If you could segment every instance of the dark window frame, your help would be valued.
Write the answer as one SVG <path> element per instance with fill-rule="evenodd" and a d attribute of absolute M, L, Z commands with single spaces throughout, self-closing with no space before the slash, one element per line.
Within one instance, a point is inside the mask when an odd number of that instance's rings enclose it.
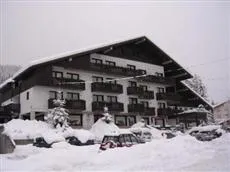
<path fill-rule="evenodd" d="M 27 91 L 26 94 L 26 100 L 29 100 L 30 96 L 29 91 Z"/>
<path fill-rule="evenodd" d="M 106 65 L 111 66 L 116 66 L 116 62 L 112 61 L 110 61 L 106 60 L 105 63 Z"/>
<path fill-rule="evenodd" d="M 129 87 L 137 87 L 137 82 L 133 81 L 128 81 Z"/>
<path fill-rule="evenodd" d="M 138 104 L 138 99 L 133 97 L 129 97 L 129 104 Z"/>
<path fill-rule="evenodd" d="M 91 59 L 91 63 L 97 64 L 101 64 L 102 65 L 103 64 L 103 60 L 102 59 L 92 58 Z"/>
<path fill-rule="evenodd" d="M 143 88 L 144 91 L 148 91 L 148 86 L 146 85 L 138 85 L 142 88 Z"/>
<path fill-rule="evenodd" d="M 80 99 L 80 94 L 78 93 L 71 92 L 67 92 L 66 97 L 66 99 L 71 100 L 78 100 Z M 72 98 L 68 98 L 68 95 L 72 95 L 70 97 Z M 74 96 L 75 95 L 77 95 L 77 98 L 75 99 Z"/>
<path fill-rule="evenodd" d="M 83 126 L 83 115 L 81 114 L 70 114 L 69 117 L 70 121 L 69 119 L 70 125 L 70 126 L 74 126 L 78 127 Z M 80 116 L 80 124 L 74 125 L 71 124 L 71 116 Z M 73 119 L 73 121 L 74 121 L 74 120 Z"/>
<path fill-rule="evenodd" d="M 136 70 L 136 66 L 134 65 L 127 64 L 127 68 L 131 70 Z"/>
<path fill-rule="evenodd" d="M 79 80 L 79 74 L 67 72 L 66 75 L 67 77 L 68 75 L 71 76 L 66 78 L 70 79 Z M 73 77 L 76 76 L 77 76 L 77 79 Z"/>
<path fill-rule="evenodd" d="M 165 88 L 163 87 L 157 87 L 157 92 L 160 93 L 165 93 Z"/>
<path fill-rule="evenodd" d="M 94 82 L 97 82 L 102 83 L 103 81 L 103 77 L 96 76 L 92 76 L 93 83 Z M 100 80 L 102 81 L 97 81 Z M 94 80 L 95 80 L 96 81 L 94 81 Z"/>
<path fill-rule="evenodd" d="M 107 96 L 107 102 L 113 103 L 117 103 L 117 96 Z M 108 100 L 109 99 L 111 100 Z"/>
<path fill-rule="evenodd" d="M 63 78 L 63 72 L 57 71 L 52 71 L 52 77 L 55 78 Z M 61 77 L 57 77 L 57 74 L 61 74 Z"/>
<path fill-rule="evenodd" d="M 104 95 L 95 95 L 94 93 L 93 98 L 93 103 L 94 102 L 104 102 Z M 99 101 L 100 98 L 98 97 L 101 97 L 101 101 Z M 96 96 L 96 99 L 94 99 L 95 98 Z M 95 101 L 95 100 L 96 100 L 97 101 Z"/>

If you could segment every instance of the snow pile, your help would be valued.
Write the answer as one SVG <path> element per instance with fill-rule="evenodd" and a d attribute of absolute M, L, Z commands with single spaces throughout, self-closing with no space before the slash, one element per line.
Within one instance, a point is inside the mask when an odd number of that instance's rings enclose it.
<path fill-rule="evenodd" d="M 56 142 L 66 141 L 65 140 L 66 137 L 74 136 L 76 137 L 83 143 L 87 142 L 87 140 L 94 140 L 94 135 L 90 132 L 88 130 L 80 129 L 73 129 L 70 127 L 66 128 L 63 132 L 62 130 L 53 128 L 48 124 L 46 122 L 33 120 L 28 120 L 14 119 L 3 125 L 5 128 L 4 133 L 9 136 L 13 139 L 15 140 L 20 139 L 34 139 L 38 137 L 43 137 L 45 141 L 49 144 Z"/>
<path fill-rule="evenodd" d="M 98 120 L 92 127 L 90 131 L 95 135 L 95 139 L 100 142 L 103 139 L 104 135 L 119 134 L 120 132 L 120 130 L 118 126 L 117 126 L 112 122 L 108 123 L 102 118 L 100 119 L 98 119 Z"/>
<path fill-rule="evenodd" d="M 46 133 L 47 131 L 51 130 L 51 128 L 47 123 L 40 121 L 32 120 L 28 120 L 14 119 L 8 122 L 9 123 L 4 124 L 4 133 L 9 136 L 13 139 L 34 139 L 34 138 L 42 136 L 42 134 Z"/>
<path fill-rule="evenodd" d="M 216 130 L 220 130 L 221 128 L 221 126 L 219 125 L 209 125 L 205 126 L 202 126 L 194 127 L 187 132 L 190 133 L 194 131 L 204 132 L 209 131 Z"/>
<path fill-rule="evenodd" d="M 155 128 L 145 124 L 146 123 L 142 120 L 138 122 L 133 125 L 132 126 L 130 129 L 131 132 L 150 132 L 152 134 L 152 138 L 155 139 L 163 138 L 162 133 L 163 132 Z"/>
<path fill-rule="evenodd" d="M 18 146 L 13 154 L 3 155 L 0 157 L 3 163 L 0 167 L 0 171 L 163 171 L 230 171 L 229 156 L 230 158 L 230 134 L 225 134 L 221 137 L 209 142 L 201 142 L 190 136 L 191 135 L 179 136 L 168 140 L 163 139 L 155 140 L 149 143 L 136 145 L 128 148 L 126 147 L 110 149 L 99 153 L 98 152 L 99 145 L 95 145 L 83 147 L 73 146 L 62 142 L 53 144 L 53 149 L 37 148 L 30 145 L 22 146 Z"/>
<path fill-rule="evenodd" d="M 81 143 L 85 143 L 89 140 L 94 140 L 95 138 L 95 137 L 90 131 L 82 129 L 75 129 L 69 128 L 68 130 L 64 131 L 63 135 L 65 138 L 73 136 L 77 138 L 78 138 L 79 141 L 81 141 Z"/>

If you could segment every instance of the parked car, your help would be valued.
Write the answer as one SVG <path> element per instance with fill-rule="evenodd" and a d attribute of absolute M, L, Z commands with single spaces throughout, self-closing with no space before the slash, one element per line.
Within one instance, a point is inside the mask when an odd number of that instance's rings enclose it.
<path fill-rule="evenodd" d="M 135 134 L 136 137 L 145 142 L 150 142 L 152 139 L 152 134 L 150 129 L 148 128 L 130 128 L 130 131 L 134 134 Z"/>
<path fill-rule="evenodd" d="M 47 143 L 43 137 L 37 137 L 39 138 L 35 138 L 33 144 L 33 146 L 39 147 L 50 148 L 51 148 L 52 143 L 50 144 Z"/>
<path fill-rule="evenodd" d="M 103 139 L 99 149 L 102 150 L 107 150 L 108 148 L 125 147 L 129 147 L 137 144 L 144 143 L 146 143 L 142 140 L 141 140 L 133 134 L 129 133 L 125 134 L 109 135 L 105 135 Z"/>
<path fill-rule="evenodd" d="M 88 140 L 84 143 L 81 142 L 78 138 L 74 136 L 69 136 L 71 137 L 67 137 L 66 140 L 69 144 L 77 146 L 94 145 L 92 144 L 94 144 L 94 140 Z"/>
<path fill-rule="evenodd" d="M 220 126 L 216 125 L 209 125 L 211 126 L 206 126 L 196 127 L 192 128 L 189 132 L 190 135 L 195 137 L 197 140 L 202 141 L 210 141 L 219 137 L 222 136 L 222 128 L 221 130 Z"/>

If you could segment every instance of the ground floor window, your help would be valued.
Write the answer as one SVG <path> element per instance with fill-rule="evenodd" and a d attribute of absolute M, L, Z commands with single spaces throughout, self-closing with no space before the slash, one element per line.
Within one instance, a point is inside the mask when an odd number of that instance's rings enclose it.
<path fill-rule="evenodd" d="M 164 124 L 164 120 L 162 119 L 155 119 L 155 125 L 158 125 L 163 126 Z"/>
<path fill-rule="evenodd" d="M 69 117 L 69 122 L 70 126 L 77 127 L 78 126 L 82 126 L 82 114 L 70 114 Z"/>
<path fill-rule="evenodd" d="M 126 122 L 127 124 L 126 120 L 127 120 L 125 116 L 116 116 L 115 119 L 115 124 L 119 126 L 126 126 Z"/>
<path fill-rule="evenodd" d="M 145 124 L 149 125 L 150 123 L 149 117 L 143 117 L 143 118 L 145 122 Z"/>
<path fill-rule="evenodd" d="M 115 124 L 119 126 L 131 126 L 136 123 L 136 116 L 115 116 Z"/>

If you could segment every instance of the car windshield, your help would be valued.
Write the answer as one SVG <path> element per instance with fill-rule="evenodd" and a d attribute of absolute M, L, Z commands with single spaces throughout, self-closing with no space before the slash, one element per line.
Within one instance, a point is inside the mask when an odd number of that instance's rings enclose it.
<path fill-rule="evenodd" d="M 118 142 L 118 137 L 116 136 L 105 136 L 103 142 L 103 143 L 106 142 L 111 141 Z"/>

